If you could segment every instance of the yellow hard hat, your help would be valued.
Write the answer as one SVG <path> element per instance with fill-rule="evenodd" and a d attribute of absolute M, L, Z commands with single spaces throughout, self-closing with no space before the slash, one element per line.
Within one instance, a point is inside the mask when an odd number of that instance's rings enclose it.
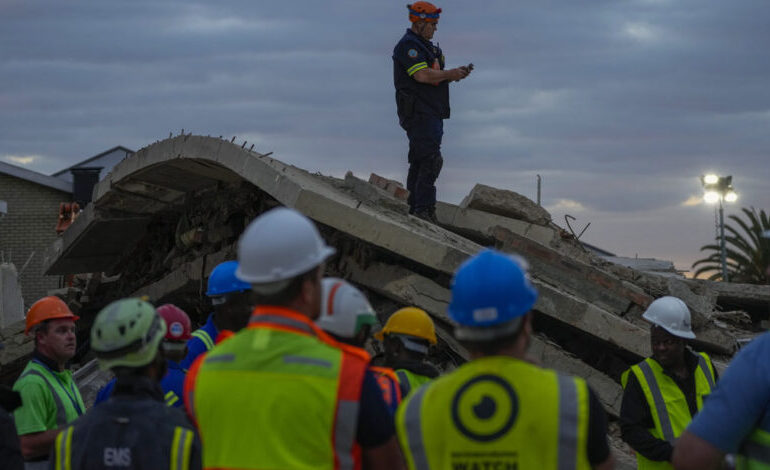
<path fill-rule="evenodd" d="M 407 307 L 399 310 L 391 315 L 383 329 L 374 335 L 376 339 L 383 341 L 385 334 L 402 334 L 424 339 L 435 345 L 437 342 L 434 323 L 430 317 L 424 310 L 414 307 Z"/>

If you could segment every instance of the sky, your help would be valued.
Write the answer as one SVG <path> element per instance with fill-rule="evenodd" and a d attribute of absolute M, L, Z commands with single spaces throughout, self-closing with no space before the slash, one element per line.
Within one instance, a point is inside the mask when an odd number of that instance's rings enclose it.
<path fill-rule="evenodd" d="M 715 236 L 715 208 L 702 203 L 701 174 L 731 175 L 740 200 L 725 207 L 726 215 L 738 213 L 741 207 L 769 208 L 767 153 L 770 148 L 770 62 L 767 0 L 487 0 L 480 2 L 450 0 L 437 3 L 443 10 L 436 37 L 451 68 L 473 62 L 476 70 L 464 81 L 450 85 L 452 117 L 446 121 L 443 145 L 444 168 L 437 184 L 439 199 L 458 204 L 477 182 L 514 191 L 536 199 L 537 175 L 542 177 L 542 203 L 561 227 L 568 213 L 577 232 L 590 222 L 582 240 L 622 256 L 667 259 L 686 271 Z M 49 174 L 120 144 L 136 150 L 180 131 L 245 140 L 257 150 L 312 171 L 341 177 L 349 170 L 366 179 L 371 172 L 405 181 L 407 140 L 396 119 L 391 52 L 408 25 L 405 2 L 374 0 L 217 1 L 112 0 L 84 1 L 0 0 L 0 160 Z"/>

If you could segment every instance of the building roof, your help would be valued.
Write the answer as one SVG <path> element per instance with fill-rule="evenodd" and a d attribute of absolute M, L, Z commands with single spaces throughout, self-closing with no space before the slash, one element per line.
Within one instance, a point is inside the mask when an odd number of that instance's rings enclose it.
<path fill-rule="evenodd" d="M 73 190 L 72 183 L 53 176 L 50 176 L 24 168 L 0 161 L 0 173 L 5 174 L 41 185 L 67 193 L 72 194 Z"/>
<path fill-rule="evenodd" d="M 102 157 L 118 150 L 133 154 L 134 151 L 123 146 L 117 146 L 110 149 L 100 153 L 76 164 L 61 170 L 50 175 L 54 177 L 59 177 L 69 172 L 71 169 L 83 166 L 88 166 L 89 163 L 97 160 Z"/>

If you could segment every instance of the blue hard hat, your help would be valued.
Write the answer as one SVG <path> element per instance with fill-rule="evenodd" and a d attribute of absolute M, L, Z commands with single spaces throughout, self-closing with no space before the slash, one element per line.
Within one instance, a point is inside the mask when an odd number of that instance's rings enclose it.
<path fill-rule="evenodd" d="M 526 271 L 526 262 L 522 259 L 489 249 L 483 251 L 464 262 L 457 270 L 452 281 L 451 300 L 449 307 L 449 315 L 459 326 L 474 327 L 492 327 L 504 324 L 521 317 L 531 310 L 537 299 L 538 293 L 527 278 Z"/>
<path fill-rule="evenodd" d="M 208 279 L 208 288 L 206 295 L 210 297 L 221 296 L 229 293 L 249 291 L 252 288 L 250 284 L 240 280 L 235 276 L 235 272 L 238 267 L 238 261 L 228 261 L 218 264 L 211 273 Z"/>

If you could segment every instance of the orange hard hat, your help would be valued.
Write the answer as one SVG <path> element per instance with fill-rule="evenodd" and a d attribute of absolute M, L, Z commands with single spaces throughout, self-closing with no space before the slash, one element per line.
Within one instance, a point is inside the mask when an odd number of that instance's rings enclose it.
<path fill-rule="evenodd" d="M 414 3 L 407 5 L 409 12 L 409 19 L 412 23 L 420 21 L 431 23 L 437 23 L 442 10 L 434 5 L 426 1 L 418 1 Z"/>
<path fill-rule="evenodd" d="M 45 321 L 55 319 L 64 319 L 69 318 L 76 322 L 79 318 L 69 308 L 63 300 L 55 296 L 48 296 L 40 299 L 33 304 L 26 315 L 26 321 L 25 334 L 28 334 L 33 327 Z"/>

